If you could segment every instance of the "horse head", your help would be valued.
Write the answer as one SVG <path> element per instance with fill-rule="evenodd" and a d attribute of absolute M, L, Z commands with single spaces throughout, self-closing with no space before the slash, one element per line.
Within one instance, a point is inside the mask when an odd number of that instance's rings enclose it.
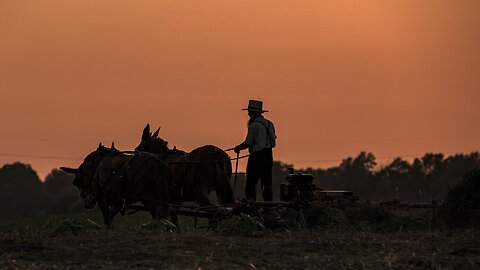
<path fill-rule="evenodd" d="M 164 154 L 170 151 L 168 147 L 168 142 L 164 140 L 159 137 L 158 136 L 160 128 L 159 128 L 152 134 L 150 131 L 150 126 L 151 125 L 147 124 L 142 133 L 141 141 L 140 144 L 134 149 L 137 151 L 149 152 L 153 153 Z"/>
<path fill-rule="evenodd" d="M 91 183 L 91 175 L 87 172 L 90 171 L 86 168 L 89 166 L 84 164 L 86 163 L 82 163 L 78 168 L 74 168 L 60 167 L 64 172 L 75 174 L 75 178 L 74 179 L 73 184 L 79 189 L 81 198 L 84 202 L 84 207 L 87 209 L 92 209 L 96 204 L 96 198 L 93 192 Z"/>
<path fill-rule="evenodd" d="M 97 149 L 89 154 L 84 160 L 82 164 L 78 168 L 74 168 L 60 167 L 64 172 L 75 174 L 75 177 L 73 183 L 80 191 L 80 195 L 84 202 L 84 207 L 88 209 L 92 209 L 96 205 L 98 192 L 95 187 L 95 179 L 94 179 L 96 168 L 99 162 L 107 155 L 114 153 L 119 152 L 116 148 L 115 150 L 113 143 L 111 148 L 107 148 L 100 143 Z"/>

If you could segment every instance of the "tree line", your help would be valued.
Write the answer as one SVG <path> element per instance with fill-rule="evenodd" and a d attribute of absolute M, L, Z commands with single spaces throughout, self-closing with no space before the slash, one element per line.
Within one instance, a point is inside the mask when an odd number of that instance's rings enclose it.
<path fill-rule="evenodd" d="M 350 190 L 359 195 L 361 200 L 379 201 L 384 200 L 395 200 L 415 202 L 429 202 L 433 200 L 442 201 L 445 197 L 449 189 L 453 187 L 465 174 L 474 169 L 480 167 L 480 156 L 478 152 L 474 152 L 467 154 L 457 154 L 446 157 L 441 153 L 426 153 L 423 157 L 415 158 L 410 162 L 400 157 L 395 158 L 389 164 L 378 165 L 374 153 L 362 152 L 355 157 L 348 157 L 342 160 L 338 166 L 325 169 L 308 169 L 300 171 L 314 175 L 317 187 L 324 189 L 341 189 Z M 279 164 L 280 168 L 289 166 L 284 164 Z"/>
<path fill-rule="evenodd" d="M 53 169 L 42 182 L 30 165 L 18 162 L 11 164 L 7 164 L 0 168 L 0 219 L 32 217 L 44 215 L 69 213 L 74 212 L 83 211 L 83 203 L 79 195 L 78 189 L 72 184 L 74 177 L 58 169 Z"/>
<path fill-rule="evenodd" d="M 447 157 L 440 153 L 427 153 L 422 157 L 416 158 L 411 162 L 399 157 L 387 164 L 378 165 L 374 154 L 367 152 L 361 152 L 355 157 L 348 157 L 342 160 L 339 165 L 325 169 L 316 169 L 310 168 L 301 170 L 297 172 L 312 174 L 315 178 L 314 183 L 318 188 L 327 189 L 339 189 L 352 191 L 362 199 L 376 201 L 397 199 L 402 201 L 419 202 L 428 202 L 434 200 L 443 200 L 449 188 L 453 187 L 466 173 L 476 168 L 480 168 L 480 156 L 478 152 L 474 152 L 467 154 L 457 154 Z M 43 215 L 62 214 L 83 211 L 83 204 L 77 188 L 73 186 L 73 176 L 54 168 L 42 182 L 36 173 L 29 164 L 17 162 L 12 164 L 7 164 L 0 168 L 0 219 L 30 217 Z M 294 166 L 276 160 L 272 168 L 274 199 L 279 199 L 280 187 L 288 173 L 287 169 Z M 239 175 L 235 191 L 236 197 L 244 198 L 245 175 Z M 259 187 L 257 198 L 262 198 Z"/>

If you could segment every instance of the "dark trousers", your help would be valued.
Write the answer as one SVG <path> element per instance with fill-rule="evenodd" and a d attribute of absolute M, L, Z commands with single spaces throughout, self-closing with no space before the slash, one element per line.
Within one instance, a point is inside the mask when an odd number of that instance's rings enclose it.
<path fill-rule="evenodd" d="M 247 167 L 247 178 L 246 183 L 245 192 L 247 199 L 256 200 L 256 186 L 259 180 L 260 180 L 263 193 L 263 199 L 266 201 L 273 201 L 272 188 L 272 175 L 273 157 L 271 148 L 267 148 L 255 153 L 251 153 L 248 160 Z"/>

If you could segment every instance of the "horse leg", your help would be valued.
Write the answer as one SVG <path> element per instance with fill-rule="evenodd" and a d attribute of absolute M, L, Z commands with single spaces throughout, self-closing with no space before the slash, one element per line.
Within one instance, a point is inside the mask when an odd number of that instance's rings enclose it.
<path fill-rule="evenodd" d="M 164 205 L 158 205 L 158 204 L 154 206 L 155 208 L 156 218 L 158 219 L 162 218 L 163 219 L 167 219 L 172 216 L 172 211 L 169 210 L 169 208 L 168 204 Z"/>
<path fill-rule="evenodd" d="M 110 221 L 113 221 L 115 215 L 119 213 L 121 209 L 121 207 L 119 206 L 109 206 L 110 217 Z"/>
<path fill-rule="evenodd" d="M 152 216 L 153 221 L 155 222 L 159 222 L 163 223 L 164 227 L 165 230 L 170 232 L 179 231 L 178 222 L 178 218 L 173 210 L 170 211 L 168 205 L 160 205 L 152 203 L 153 204 L 148 204 L 147 208 L 149 209 Z M 160 221 L 160 219 L 164 220 L 166 221 Z M 169 214 L 170 216 L 170 222 L 169 219 Z"/>
<path fill-rule="evenodd" d="M 112 225 L 112 221 L 113 217 L 106 202 L 105 198 L 101 198 L 103 199 L 99 199 L 97 203 L 102 213 L 103 219 L 104 219 L 104 223 L 107 228 L 110 228 Z"/>
<path fill-rule="evenodd" d="M 157 205 L 155 203 L 147 201 L 141 201 L 142 204 L 147 208 L 151 215 L 153 220 L 158 220 L 159 214 Z"/>
<path fill-rule="evenodd" d="M 203 190 L 198 189 L 194 189 L 192 192 L 195 199 L 200 206 L 205 206 L 212 205 L 207 195 L 207 192 Z"/>
<path fill-rule="evenodd" d="M 230 183 L 230 175 L 229 177 L 227 171 L 224 165 L 217 162 L 215 165 L 216 172 L 215 174 L 215 178 L 213 179 L 218 200 L 220 204 L 231 203 L 235 202 L 234 201 L 234 197 L 233 190 Z"/>
<path fill-rule="evenodd" d="M 179 227 L 178 216 L 174 210 L 170 210 L 170 219 L 175 226 L 177 226 L 178 229 Z"/>
<path fill-rule="evenodd" d="M 168 206 L 165 206 L 161 205 L 151 202 L 142 202 L 142 204 L 146 206 L 152 216 L 153 221 L 154 220 L 157 220 L 161 218 L 167 218 L 169 214 L 168 210 Z M 164 209 L 167 208 L 167 210 Z"/>
<path fill-rule="evenodd" d="M 208 195 L 209 182 L 204 182 L 204 180 L 210 181 L 210 179 L 203 178 L 207 175 L 202 168 L 203 167 L 197 166 L 193 168 L 194 174 L 193 178 L 190 178 L 190 180 L 193 180 L 191 193 L 193 197 L 194 200 L 201 206 L 205 206 L 212 205 L 211 201 L 209 200 Z"/>

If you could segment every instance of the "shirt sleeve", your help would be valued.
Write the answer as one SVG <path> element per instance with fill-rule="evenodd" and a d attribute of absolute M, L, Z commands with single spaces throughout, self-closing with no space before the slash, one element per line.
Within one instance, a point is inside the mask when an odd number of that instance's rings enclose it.
<path fill-rule="evenodd" d="M 244 142 L 250 146 L 254 145 L 256 134 L 258 131 L 258 125 L 257 125 L 254 123 L 253 123 L 249 125 L 248 130 L 247 136 Z"/>
<path fill-rule="evenodd" d="M 271 132 L 269 129 L 269 133 L 270 131 L 273 136 L 275 140 L 276 139 L 277 139 L 275 128 L 273 122 L 270 122 L 270 126 Z"/>

